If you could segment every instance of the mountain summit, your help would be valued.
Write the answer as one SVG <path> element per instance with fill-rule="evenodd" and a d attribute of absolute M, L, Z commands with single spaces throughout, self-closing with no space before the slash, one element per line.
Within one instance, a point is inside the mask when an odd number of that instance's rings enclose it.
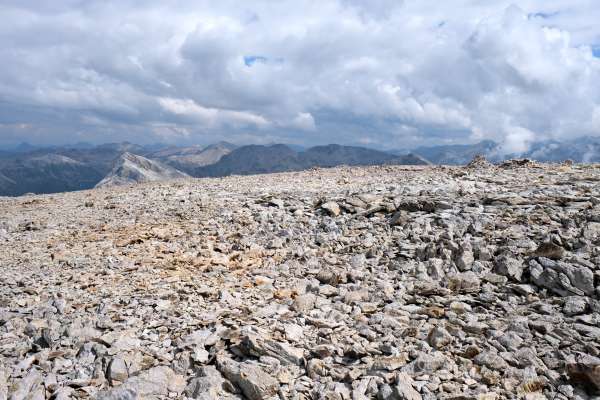
<path fill-rule="evenodd" d="M 104 187 L 128 185 L 143 182 L 158 181 L 170 179 L 185 178 L 190 176 L 183 172 L 155 160 L 151 160 L 141 156 L 125 152 L 118 159 L 110 173 L 95 186 L 97 188 Z"/>

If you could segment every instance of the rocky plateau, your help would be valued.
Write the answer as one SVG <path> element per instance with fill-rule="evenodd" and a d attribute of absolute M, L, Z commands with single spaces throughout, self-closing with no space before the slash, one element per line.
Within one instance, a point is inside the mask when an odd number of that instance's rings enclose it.
<path fill-rule="evenodd" d="M 174 180 L 59 194 L 0 198 L 0 400 L 51 399 L 298 399 L 357 400 L 482 399 L 598 399 L 600 375 L 600 166 L 511 161 L 495 166 L 479 159 L 465 167 L 400 166 L 342 167 L 265 175 Z"/>

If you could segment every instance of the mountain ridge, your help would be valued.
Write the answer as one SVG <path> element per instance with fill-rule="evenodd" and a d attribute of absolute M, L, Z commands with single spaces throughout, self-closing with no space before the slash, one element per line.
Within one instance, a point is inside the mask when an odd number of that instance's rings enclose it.
<path fill-rule="evenodd" d="M 145 182 L 150 182 L 173 179 L 186 178 L 190 176 L 168 165 L 165 165 L 155 160 L 151 160 L 147 158 L 127 152 L 124 152 L 121 156 L 115 163 L 115 165 L 109 174 L 102 179 L 99 183 L 94 186 L 96 188 L 101 188 L 127 185 Z"/>
<path fill-rule="evenodd" d="M 600 162 L 600 139 L 593 137 L 581 137 L 566 142 L 546 141 L 532 143 L 529 150 L 522 154 L 504 154 L 501 144 L 490 141 L 460 145 L 423 146 L 410 150 L 396 150 L 384 151 L 358 146 L 349 146 L 334 144 L 315 146 L 307 148 L 287 144 L 253 145 L 238 146 L 224 141 L 205 146 L 196 145 L 186 146 L 170 146 L 161 144 L 139 145 L 127 142 L 96 145 L 80 144 L 42 148 L 27 143 L 13 149 L 0 151 L 0 196 L 16 196 L 28 193 L 53 193 L 93 188 L 112 171 L 122 154 L 128 152 L 163 164 L 195 177 L 223 176 L 236 174 L 243 175 L 304 170 L 314 167 L 333 167 L 339 165 L 361 165 L 394 164 L 424 165 L 430 163 L 438 165 L 465 165 L 476 155 L 482 155 L 492 162 L 497 163 L 509 158 L 523 157 L 545 162 L 559 162 L 568 159 L 578 162 Z"/>
<path fill-rule="evenodd" d="M 189 174 L 193 174 L 194 169 L 200 167 L 218 162 L 221 158 L 237 148 L 237 146 L 228 142 L 222 141 L 204 147 L 198 145 L 183 147 L 178 147 L 174 146 L 147 154 L 147 157 L 158 160 L 173 167 Z"/>
<path fill-rule="evenodd" d="M 412 155 L 399 156 L 377 150 L 353 146 L 346 146 L 335 144 L 320 146 L 315 146 L 302 151 L 296 151 L 284 144 L 274 144 L 272 145 L 251 145 L 243 146 L 222 157 L 218 162 L 195 170 L 193 176 L 202 177 L 213 177 L 226 176 L 232 174 L 247 175 L 264 173 L 297 171 L 314 167 L 333 167 L 341 165 L 361 166 L 389 164 L 428 165 L 427 161 L 419 157 Z"/>

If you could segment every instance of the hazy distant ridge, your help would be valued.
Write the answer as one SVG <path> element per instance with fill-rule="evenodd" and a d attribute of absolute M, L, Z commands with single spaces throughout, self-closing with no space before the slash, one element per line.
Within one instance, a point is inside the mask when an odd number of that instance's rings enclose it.
<path fill-rule="evenodd" d="M 528 152 L 521 154 L 505 154 L 501 145 L 491 141 L 484 141 L 473 144 L 428 146 L 409 150 L 383 151 L 360 147 L 333 144 L 313 147 L 306 149 L 285 144 L 237 146 L 226 142 L 220 142 L 207 146 L 172 146 L 160 145 L 144 146 L 128 143 L 111 143 L 95 146 L 84 144 L 60 147 L 40 148 L 26 144 L 2 151 L 0 155 L 0 195 L 11 196 L 27 193 L 49 193 L 88 189 L 96 186 L 122 164 L 122 156 L 126 153 L 143 157 L 149 162 L 155 162 L 166 170 L 170 168 L 194 177 L 224 176 L 234 174 L 241 175 L 303 170 L 314 167 L 331 167 L 339 165 L 368 165 L 391 164 L 422 165 L 428 164 L 463 165 L 480 153 L 495 163 L 512 157 L 524 157 L 547 162 L 559 162 L 568 159 L 578 162 L 600 162 L 600 138 L 587 137 L 564 142 L 549 141 L 533 143 Z M 145 179 L 145 174 L 141 173 L 129 183 Z M 120 171 L 123 176 L 134 176 L 133 171 Z M 164 172 L 165 179 L 169 179 L 169 172 Z"/>
<path fill-rule="evenodd" d="M 283 144 L 267 145 L 269 146 L 255 145 L 243 146 L 224 156 L 217 163 L 196 169 L 194 176 L 226 176 L 232 174 L 246 175 L 251 174 L 296 171 L 316 167 L 331 167 L 341 165 L 365 166 L 369 165 L 390 164 L 427 165 L 427 161 L 422 158 L 412 155 L 399 156 L 384 152 L 360 147 L 344 146 L 334 144 L 314 147 L 298 152 Z"/>

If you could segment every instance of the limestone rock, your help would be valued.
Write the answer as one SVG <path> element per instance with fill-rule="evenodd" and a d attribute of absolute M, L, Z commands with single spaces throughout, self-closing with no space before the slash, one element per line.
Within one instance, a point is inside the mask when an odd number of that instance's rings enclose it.
<path fill-rule="evenodd" d="M 330 215 L 334 216 L 338 216 L 339 215 L 341 211 L 339 205 L 335 202 L 331 201 L 325 203 L 321 205 L 321 208 L 327 211 Z"/>
<path fill-rule="evenodd" d="M 224 376 L 238 386 L 244 395 L 251 400 L 263 400 L 268 399 L 277 394 L 279 387 L 279 382 L 272 376 L 263 370 L 259 365 L 249 362 L 238 363 L 230 359 L 221 359 L 218 365 L 219 369 Z"/>
<path fill-rule="evenodd" d="M 521 281 L 523 274 L 524 268 L 521 261 L 506 255 L 502 255 L 495 260 L 495 272 L 502 275 L 519 282 Z"/>
<path fill-rule="evenodd" d="M 213 399 L 437 399 L 537 398 L 580 399 L 595 395 L 600 345 L 600 253 L 597 248 L 600 229 L 600 168 L 594 165 L 565 166 L 514 162 L 500 168 L 374 166 L 332 168 L 281 174 L 151 182 L 140 185 L 52 195 L 0 199 L 0 400 L 41 398 L 156 399 L 176 398 Z"/>

